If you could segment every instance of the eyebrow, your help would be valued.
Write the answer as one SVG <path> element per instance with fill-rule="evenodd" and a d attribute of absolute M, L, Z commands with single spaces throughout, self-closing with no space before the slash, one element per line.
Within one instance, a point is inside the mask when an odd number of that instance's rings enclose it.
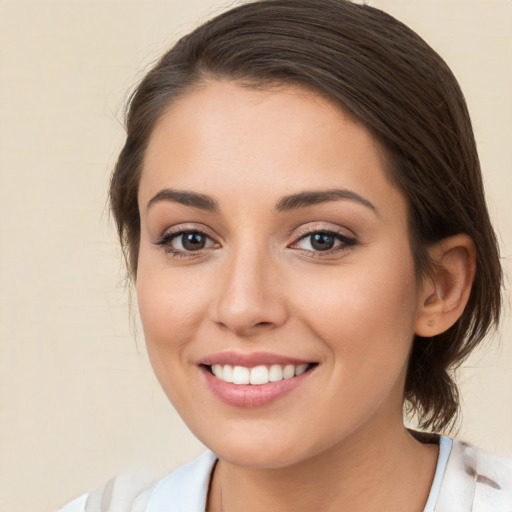
<path fill-rule="evenodd" d="M 275 211 L 282 212 L 303 208 L 322 203 L 341 200 L 347 200 L 356 202 L 370 209 L 379 216 L 379 210 L 368 200 L 356 193 L 347 189 L 329 189 L 321 191 L 306 191 L 286 196 L 280 199 L 275 207 Z M 177 203 L 211 212 L 218 212 L 220 209 L 216 200 L 207 195 L 194 192 L 166 188 L 157 193 L 147 204 L 147 210 L 156 203 L 164 201 L 168 201 Z"/>
<path fill-rule="evenodd" d="M 157 193 L 154 197 L 149 200 L 146 208 L 148 209 L 156 203 L 164 201 L 173 202 L 200 209 L 211 212 L 219 212 L 218 202 L 209 196 L 189 191 L 184 191 L 167 188 Z"/>
<path fill-rule="evenodd" d="M 347 200 L 356 202 L 372 210 L 375 214 L 380 215 L 378 209 L 368 200 L 356 193 L 347 189 L 330 189 L 322 191 L 305 191 L 284 197 L 277 203 L 276 208 L 277 212 L 282 212 L 306 207 L 327 202 L 342 200 Z"/>

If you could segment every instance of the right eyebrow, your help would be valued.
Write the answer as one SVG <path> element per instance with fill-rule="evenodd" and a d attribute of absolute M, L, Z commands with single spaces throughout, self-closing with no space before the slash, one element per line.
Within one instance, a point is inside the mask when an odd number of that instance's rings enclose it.
<path fill-rule="evenodd" d="M 211 212 L 218 212 L 219 208 L 218 203 L 210 196 L 189 191 L 178 190 L 169 188 L 165 188 L 159 192 L 148 201 L 146 208 L 147 210 L 155 204 L 164 201 L 177 203 Z"/>

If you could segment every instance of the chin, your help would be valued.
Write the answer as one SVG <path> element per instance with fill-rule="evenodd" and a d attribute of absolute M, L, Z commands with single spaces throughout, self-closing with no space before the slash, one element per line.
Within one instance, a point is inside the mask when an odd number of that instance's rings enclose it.
<path fill-rule="evenodd" d="M 236 466 L 257 469 L 275 469 L 288 467 L 315 456 L 324 450 L 329 446 L 316 446 L 310 441 L 314 438 L 306 433 L 299 433 L 287 427 L 283 428 L 266 428 L 262 425 L 242 425 L 234 426 L 224 429 L 218 426 L 218 435 L 212 436 L 212 432 L 205 432 L 206 436 L 199 432 L 194 432 L 201 442 L 207 446 L 220 460 Z M 299 441 L 309 440 L 309 443 Z"/>
<path fill-rule="evenodd" d="M 219 447 L 219 450 L 213 450 L 217 457 L 223 461 L 236 466 L 254 469 L 277 469 L 291 466 L 306 458 L 290 446 L 267 446 L 262 447 L 257 441 L 251 445 L 243 444 L 239 446 Z"/>

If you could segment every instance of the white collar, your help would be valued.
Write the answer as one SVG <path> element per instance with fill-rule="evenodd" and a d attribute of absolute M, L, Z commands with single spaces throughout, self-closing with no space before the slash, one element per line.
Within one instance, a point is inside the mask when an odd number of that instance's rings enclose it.
<path fill-rule="evenodd" d="M 152 493 L 145 512 L 205 512 L 207 496 L 211 474 L 217 460 L 216 456 L 211 451 L 207 451 L 198 458 L 174 471 L 159 482 Z"/>

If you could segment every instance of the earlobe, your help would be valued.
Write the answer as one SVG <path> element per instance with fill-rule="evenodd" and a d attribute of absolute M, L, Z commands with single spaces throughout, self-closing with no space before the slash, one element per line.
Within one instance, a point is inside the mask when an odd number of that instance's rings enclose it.
<path fill-rule="evenodd" d="M 475 271 L 476 261 L 476 253 L 473 240 L 465 234 L 458 234 L 442 240 L 433 246 L 429 251 L 433 266 L 433 273 L 426 278 L 422 288 L 419 300 L 419 306 L 415 324 L 415 334 L 424 337 L 430 337 L 440 334 L 450 328 L 460 317 L 469 299 Z"/>

